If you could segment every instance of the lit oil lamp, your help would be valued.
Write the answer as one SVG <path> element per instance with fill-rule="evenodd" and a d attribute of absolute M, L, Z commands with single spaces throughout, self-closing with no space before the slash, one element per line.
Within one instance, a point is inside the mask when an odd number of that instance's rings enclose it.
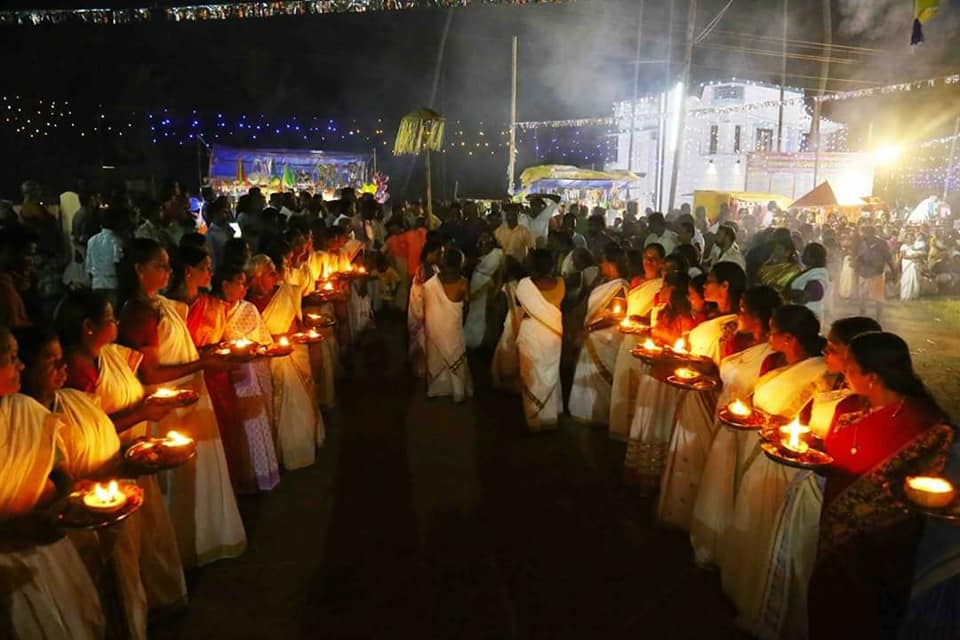
<path fill-rule="evenodd" d="M 249 353 L 254 345 L 252 341 L 246 338 L 240 338 L 231 342 L 229 348 L 234 355 L 245 355 Z"/>
<path fill-rule="evenodd" d="M 752 414 L 752 409 L 740 399 L 737 399 L 730 403 L 727 408 L 729 413 L 734 416 L 741 418 L 749 418 Z"/>
<path fill-rule="evenodd" d="M 166 448 L 173 449 L 182 449 L 190 446 L 194 443 L 193 439 L 174 430 L 168 431 L 161 443 L 161 445 Z"/>
<path fill-rule="evenodd" d="M 290 341 L 288 337 L 286 336 L 282 336 L 278 339 L 277 343 L 279 347 L 286 348 L 290 346 Z"/>
<path fill-rule="evenodd" d="M 794 420 L 787 425 L 780 428 L 780 433 L 786 435 L 781 440 L 781 445 L 786 449 L 797 454 L 803 454 L 808 451 L 809 445 L 800 437 L 810 431 L 809 427 L 801 425 L 798 418 L 794 418 Z"/>
<path fill-rule="evenodd" d="M 111 480 L 107 486 L 105 487 L 99 483 L 94 484 L 93 488 L 83 495 L 83 504 L 90 510 L 101 513 L 112 513 L 121 509 L 127 502 L 127 497 L 125 493 L 121 491 L 116 480 Z"/>
<path fill-rule="evenodd" d="M 940 508 L 948 506 L 956 497 L 956 489 L 948 480 L 939 477 L 923 476 L 908 476 L 905 480 L 905 494 L 910 501 L 920 506 L 928 508 Z"/>
<path fill-rule="evenodd" d="M 684 338 L 679 338 L 675 343 L 672 348 L 673 352 L 680 354 L 684 354 L 688 352 Z"/>
<path fill-rule="evenodd" d="M 180 392 L 179 390 L 167 387 L 160 387 L 150 395 L 150 398 L 159 399 L 173 399 L 179 396 Z"/>
<path fill-rule="evenodd" d="M 664 348 L 656 344 L 652 338 L 647 338 L 643 344 L 643 348 L 645 352 L 652 353 L 660 353 Z"/>
<path fill-rule="evenodd" d="M 624 312 L 622 304 L 619 302 L 615 302 L 612 309 L 612 313 L 616 316 L 621 316 Z"/>
<path fill-rule="evenodd" d="M 620 327 L 625 328 L 630 328 L 634 325 L 633 324 L 629 318 L 625 316 L 620 322 Z"/>
<path fill-rule="evenodd" d="M 322 287 L 323 292 L 324 291 L 333 291 L 334 289 L 332 282 L 328 281 L 326 281 Z"/>
<path fill-rule="evenodd" d="M 321 334 L 314 328 L 312 328 L 305 334 L 308 339 L 313 340 L 321 338 Z"/>
<path fill-rule="evenodd" d="M 700 373 L 694 369 L 686 368 L 678 368 L 674 371 L 674 375 L 678 378 L 682 380 L 693 380 L 700 377 Z"/>
<path fill-rule="evenodd" d="M 361 274 L 365 274 L 366 273 L 366 269 L 365 266 L 361 265 L 357 267 L 357 273 Z"/>

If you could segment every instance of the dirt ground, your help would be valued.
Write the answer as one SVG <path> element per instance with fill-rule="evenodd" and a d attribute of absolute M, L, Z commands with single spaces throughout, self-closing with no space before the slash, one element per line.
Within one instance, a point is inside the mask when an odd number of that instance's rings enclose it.
<path fill-rule="evenodd" d="M 953 298 L 929 298 L 906 302 L 890 302 L 886 304 L 880 321 L 884 329 L 898 334 L 908 342 L 916 369 L 943 408 L 948 412 L 954 422 L 960 421 L 960 300 Z M 857 303 L 842 302 L 837 311 L 838 316 L 858 314 Z"/>

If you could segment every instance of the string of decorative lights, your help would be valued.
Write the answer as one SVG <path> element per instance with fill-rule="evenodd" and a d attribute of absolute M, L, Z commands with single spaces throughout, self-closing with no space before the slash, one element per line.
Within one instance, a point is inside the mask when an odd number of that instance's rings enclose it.
<path fill-rule="evenodd" d="M 570 0 L 274 0 L 266 2 L 213 3 L 173 7 L 142 7 L 122 9 L 104 8 L 58 9 L 24 9 L 0 11 L 0 24 L 26 26 L 72 24 L 119 25 L 155 21 L 170 21 L 175 22 L 271 18 L 275 17 L 320 15 L 339 13 L 359 13 L 434 8 L 466 7 L 472 5 L 488 5 L 561 4 Z"/>

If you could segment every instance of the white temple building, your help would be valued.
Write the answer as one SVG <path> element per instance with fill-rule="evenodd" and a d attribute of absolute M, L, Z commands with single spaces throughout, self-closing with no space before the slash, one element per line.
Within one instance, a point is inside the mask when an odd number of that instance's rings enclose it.
<path fill-rule="evenodd" d="M 805 185 L 767 180 L 764 188 L 758 188 L 763 180 L 748 181 L 748 154 L 757 152 L 772 155 L 777 153 L 779 86 L 735 79 L 730 81 L 704 84 L 700 96 L 686 96 L 687 118 L 680 141 L 683 146 L 674 206 L 691 201 L 695 189 L 742 191 L 774 191 L 790 197 Z M 607 169 L 629 169 L 645 175 L 630 195 L 643 206 L 665 211 L 668 205 L 673 157 L 678 138 L 679 108 L 682 88 L 679 82 L 670 92 L 654 94 L 638 99 L 635 105 L 636 113 L 632 115 L 633 101 L 629 100 L 614 104 L 614 117 L 618 131 L 616 160 L 607 163 Z M 783 137 L 779 153 L 795 154 L 806 150 L 812 119 L 803 100 L 803 91 L 787 87 L 784 92 Z M 831 137 L 845 130 L 844 125 L 822 118 L 820 128 L 825 150 L 829 149 Z M 631 120 L 634 122 L 633 162 L 629 164 Z M 724 110 L 739 105 L 751 105 L 740 109 Z"/>

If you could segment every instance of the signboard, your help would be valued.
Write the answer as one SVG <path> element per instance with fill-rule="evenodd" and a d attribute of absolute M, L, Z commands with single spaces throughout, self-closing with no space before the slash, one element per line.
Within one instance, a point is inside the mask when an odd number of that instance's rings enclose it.
<path fill-rule="evenodd" d="M 795 200 L 815 188 L 814 173 L 816 164 L 816 182 L 829 181 L 840 203 L 859 203 L 862 197 L 872 195 L 874 174 L 871 154 L 856 152 L 847 153 L 825 152 L 819 153 L 819 162 L 814 152 L 792 153 L 748 153 L 747 162 L 746 189 L 752 191 L 776 193 Z"/>

